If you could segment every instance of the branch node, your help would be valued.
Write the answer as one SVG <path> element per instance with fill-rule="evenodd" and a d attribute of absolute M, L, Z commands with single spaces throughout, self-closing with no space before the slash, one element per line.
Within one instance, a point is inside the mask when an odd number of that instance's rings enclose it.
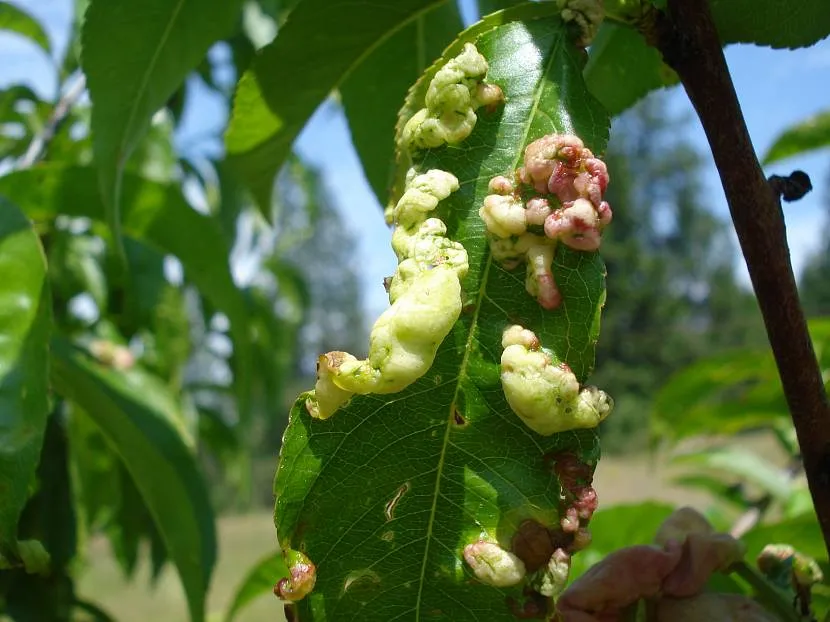
<path fill-rule="evenodd" d="M 792 202 L 801 199 L 813 188 L 808 174 L 800 170 L 796 170 L 788 176 L 771 175 L 768 179 L 768 183 L 777 196 L 787 202 Z"/>

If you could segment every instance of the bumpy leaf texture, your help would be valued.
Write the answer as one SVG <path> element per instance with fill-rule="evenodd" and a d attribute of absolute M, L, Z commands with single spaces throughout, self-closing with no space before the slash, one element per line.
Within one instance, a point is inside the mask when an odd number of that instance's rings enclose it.
<path fill-rule="evenodd" d="M 31 224 L 21 211 L 5 199 L 0 199 L 0 280 L 3 284 L 0 294 L 0 557 L 16 558 L 16 539 L 18 518 L 33 488 L 35 471 L 41 450 L 48 411 L 48 343 L 51 330 L 51 302 L 43 250 Z"/>
<path fill-rule="evenodd" d="M 596 153 L 602 153 L 608 134 L 609 117 L 586 89 L 582 77 L 583 51 L 572 44 L 572 35 L 547 4 L 525 6 L 494 16 L 468 30 L 445 52 L 444 61 L 458 54 L 464 41 L 472 41 L 489 62 L 488 80 L 502 88 L 507 103 L 492 110 L 478 109 L 478 121 L 471 135 L 460 144 L 431 149 L 414 161 L 418 171 L 437 168 L 454 173 L 462 186 L 435 210 L 447 225 L 450 238 L 461 242 L 469 255 L 470 271 L 462 283 L 464 308 L 428 373 L 397 394 L 356 396 L 328 420 L 314 420 L 307 414 L 302 395 L 291 412 L 275 483 L 277 499 L 275 520 L 281 548 L 303 551 L 317 567 L 316 588 L 295 606 L 299 620 L 448 620 L 459 621 L 515 619 L 510 607 L 521 606 L 522 588 L 493 588 L 477 582 L 461 556 L 465 546 L 486 534 L 509 541 L 521 521 L 531 516 L 546 524 L 558 524 L 560 484 L 546 461 L 566 451 L 593 465 L 599 457 L 599 444 L 594 429 L 541 436 L 528 429 L 506 403 L 499 376 L 502 331 L 513 322 L 529 327 L 583 382 L 592 369 L 604 291 L 604 265 L 597 253 L 573 251 L 558 244 L 553 270 L 564 297 L 561 308 L 546 312 L 524 289 L 524 267 L 509 272 L 492 260 L 479 211 L 492 176 L 508 174 L 520 165 L 525 145 L 549 132 L 574 132 Z"/>

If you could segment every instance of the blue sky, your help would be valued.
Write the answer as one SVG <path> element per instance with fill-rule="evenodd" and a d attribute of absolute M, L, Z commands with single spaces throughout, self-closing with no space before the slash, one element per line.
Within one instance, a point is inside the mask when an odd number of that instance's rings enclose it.
<path fill-rule="evenodd" d="M 756 150 L 762 155 L 782 130 L 809 115 L 830 107 L 830 42 L 826 39 L 811 47 L 792 51 L 781 51 L 745 45 L 727 47 L 726 55 Z M 396 262 L 389 245 L 389 231 L 383 221 L 381 209 L 366 182 L 358 159 L 351 144 L 347 125 L 337 106 L 329 102 L 319 109 L 299 138 L 296 147 L 301 154 L 324 171 L 326 184 L 338 201 L 338 206 L 347 222 L 358 238 L 357 261 L 362 270 L 366 311 L 374 318 L 388 305 L 381 280 L 394 271 Z M 809 254 L 817 249 L 826 224 L 823 203 L 830 203 L 830 152 L 825 151 L 789 160 L 769 168 L 767 173 L 787 174 L 798 167 L 811 175 L 815 189 L 804 200 L 784 206 L 793 261 L 797 273 Z M 29 84 L 44 97 L 54 98 L 57 89 L 51 60 L 35 46 L 15 35 L 0 32 L 0 88 L 19 83 Z M 202 139 L 206 129 L 221 127 L 227 114 L 219 100 L 194 82 L 191 103 L 177 137 L 178 145 L 196 154 L 214 152 L 221 147 L 216 141 Z M 57 57 L 61 55 L 66 46 L 72 13 L 72 0 L 14 0 L 16 4 L 39 18 L 48 30 Z M 712 159 L 708 157 L 704 185 L 711 209 L 725 219 L 729 218 L 726 204 Z M 681 88 L 673 88 L 669 94 L 670 105 L 674 111 L 692 113 L 691 108 Z M 695 118 L 687 131 L 690 139 L 702 152 L 709 153 L 702 129 Z M 748 282 L 742 260 L 736 255 L 736 272 Z M 467 0 L 462 0 L 463 13 L 470 15 Z"/>

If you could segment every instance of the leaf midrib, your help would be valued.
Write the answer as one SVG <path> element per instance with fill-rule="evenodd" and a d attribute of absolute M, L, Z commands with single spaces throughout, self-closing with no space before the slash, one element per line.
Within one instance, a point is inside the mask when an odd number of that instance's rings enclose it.
<path fill-rule="evenodd" d="M 117 165 L 118 169 L 117 174 L 119 176 L 128 156 L 127 151 L 127 143 L 136 119 L 140 102 L 141 102 L 150 80 L 151 75 L 158 62 L 161 51 L 166 45 L 175 24 L 184 5 L 185 0 L 178 0 L 171 17 L 160 39 L 160 43 L 156 48 L 144 74 L 126 124 L 120 141 L 118 154 Z"/>
<path fill-rule="evenodd" d="M 428 13 L 436 9 L 450 0 L 437 0 L 414 12 L 407 18 L 399 22 L 394 26 L 388 30 L 370 45 L 348 66 L 339 79 L 335 83 L 334 88 L 339 88 L 340 85 L 346 82 L 356 68 L 361 65 L 364 61 L 388 41 L 392 37 L 400 31 L 420 19 Z"/>
<path fill-rule="evenodd" d="M 493 263 L 488 242 L 486 253 L 487 257 L 476 298 L 475 309 L 472 319 L 463 357 L 459 369 L 455 391 L 448 412 L 444 438 L 437 468 L 433 498 L 428 523 L 425 548 L 423 556 L 416 601 L 415 620 L 419 621 L 427 565 L 440 492 L 445 459 L 450 440 L 450 432 L 453 426 L 455 410 L 463 378 L 465 377 L 478 321 L 487 286 L 490 269 Z M 534 95 L 533 104 L 525 126 L 521 146 L 525 145 L 545 88 L 545 78 L 548 74 L 558 53 L 558 49 L 563 42 L 560 36 L 552 48 Z M 512 162 L 511 169 L 516 169 L 523 153 L 520 147 Z"/>

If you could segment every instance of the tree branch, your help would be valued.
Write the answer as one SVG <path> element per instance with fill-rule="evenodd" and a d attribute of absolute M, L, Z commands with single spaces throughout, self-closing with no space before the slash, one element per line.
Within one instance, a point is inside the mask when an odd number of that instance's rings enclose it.
<path fill-rule="evenodd" d="M 61 125 L 66 119 L 74 105 L 86 90 L 86 80 L 85 75 L 81 74 L 72 85 L 58 101 L 41 131 L 30 144 L 26 152 L 18 162 L 16 168 L 21 169 L 31 168 L 43 155 L 46 148 L 54 137 Z"/>
<path fill-rule="evenodd" d="M 735 228 L 761 310 L 801 449 L 809 487 L 827 548 L 830 553 L 830 408 L 798 295 L 791 264 L 779 194 L 765 178 L 751 143 L 710 11 L 708 0 L 669 0 L 666 13 L 654 12 L 654 23 L 644 30 L 651 43 L 661 51 L 666 62 L 677 72 L 705 130 L 724 189 Z"/>

